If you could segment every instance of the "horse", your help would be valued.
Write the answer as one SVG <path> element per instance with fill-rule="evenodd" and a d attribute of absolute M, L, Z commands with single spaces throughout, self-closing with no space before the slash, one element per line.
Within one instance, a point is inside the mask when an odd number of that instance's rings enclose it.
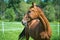
<path fill-rule="evenodd" d="M 26 40 L 29 40 L 29 36 L 30 36 L 35 40 L 50 40 L 52 33 L 48 19 L 46 17 L 41 9 L 42 8 L 37 7 L 35 3 L 32 3 L 32 5 L 29 9 L 27 13 L 27 15 L 26 13 L 22 20 L 22 24 L 25 25 L 25 30 Z M 37 21 L 37 25 L 36 23 Z"/>

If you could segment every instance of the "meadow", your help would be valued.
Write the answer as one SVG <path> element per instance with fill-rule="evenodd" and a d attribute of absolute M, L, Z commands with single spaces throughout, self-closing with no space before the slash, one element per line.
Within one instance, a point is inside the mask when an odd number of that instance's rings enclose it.
<path fill-rule="evenodd" d="M 20 33 L 21 33 L 24 28 L 24 26 L 20 23 L 22 22 L 0 22 L 0 40 L 18 40 L 18 37 Z M 60 35 L 60 30 L 59 32 L 60 27 L 57 27 L 60 26 L 60 25 L 57 24 L 59 23 L 57 22 L 52 22 L 50 23 L 52 31 L 52 35 L 51 40 L 60 40 L 59 36 L 60 37 L 59 33 Z M 29 40 L 32 40 L 31 36 Z M 24 40 L 25 40 L 25 38 L 21 39 Z"/>

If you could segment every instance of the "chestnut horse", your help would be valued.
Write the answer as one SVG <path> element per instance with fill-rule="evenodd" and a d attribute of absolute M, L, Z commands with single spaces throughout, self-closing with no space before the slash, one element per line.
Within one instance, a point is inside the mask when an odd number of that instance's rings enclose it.
<path fill-rule="evenodd" d="M 23 25 L 25 25 L 25 30 L 26 40 L 29 40 L 29 36 L 30 36 L 35 40 L 50 40 L 51 36 L 51 32 L 52 34 L 50 27 L 49 21 L 48 21 L 43 12 L 39 7 L 37 7 L 35 3 L 32 3 L 32 5 L 29 9 L 29 10 L 22 20 Z"/>

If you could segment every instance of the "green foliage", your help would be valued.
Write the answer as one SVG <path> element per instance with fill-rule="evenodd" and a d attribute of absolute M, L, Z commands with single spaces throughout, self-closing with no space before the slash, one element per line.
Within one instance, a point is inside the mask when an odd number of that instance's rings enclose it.
<path fill-rule="evenodd" d="M 25 14 L 26 14 L 28 10 L 31 5 L 32 2 L 34 2 L 40 7 L 42 7 L 43 11 L 44 9 L 45 14 L 49 21 L 60 21 L 60 11 L 58 10 L 60 10 L 59 6 L 60 8 L 60 4 L 59 0 L 27 0 L 26 2 L 23 0 L 0 0 L 0 20 L 2 20 L 7 21 L 5 20 L 10 21 L 21 21 L 24 15 Z"/>
<path fill-rule="evenodd" d="M 39 4 L 41 0 L 27 0 L 27 3 L 32 4 L 30 3 L 34 2 L 38 5 Z"/>
<path fill-rule="evenodd" d="M 26 13 L 31 5 L 28 4 L 24 2 L 21 2 L 20 4 L 20 8 L 21 12 L 22 12 Z"/>
<path fill-rule="evenodd" d="M 44 9 L 44 11 L 46 16 L 49 20 L 50 21 L 55 21 L 55 11 L 54 6 L 50 5 L 47 5 Z"/>
<path fill-rule="evenodd" d="M 7 6 L 5 2 L 1 0 L 0 1 L 0 11 L 4 11 L 5 10 Z"/>
<path fill-rule="evenodd" d="M 55 12 L 56 21 L 59 21 L 60 23 L 60 6 L 58 5 L 55 6 L 56 14 Z"/>
<path fill-rule="evenodd" d="M 53 0 L 54 5 L 60 5 L 60 0 Z"/>
<path fill-rule="evenodd" d="M 6 10 L 5 13 L 5 20 L 14 21 L 15 20 L 15 16 L 16 16 L 14 11 L 13 8 L 10 8 Z"/>
<path fill-rule="evenodd" d="M 26 3 L 23 1 L 20 3 L 19 4 L 18 8 L 16 8 L 19 13 L 18 12 L 18 17 L 20 17 L 15 20 L 21 21 L 24 15 L 25 14 L 26 14 L 30 6 L 30 5 Z"/>

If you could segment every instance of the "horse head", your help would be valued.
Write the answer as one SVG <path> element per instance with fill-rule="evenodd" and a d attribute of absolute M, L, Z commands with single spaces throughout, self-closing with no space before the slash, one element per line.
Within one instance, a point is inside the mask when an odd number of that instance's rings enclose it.
<path fill-rule="evenodd" d="M 37 19 L 38 17 L 38 12 L 37 7 L 35 3 L 32 3 L 32 5 L 29 9 L 27 13 L 25 15 L 22 20 L 22 24 L 25 25 L 29 22 L 34 19 Z"/>

